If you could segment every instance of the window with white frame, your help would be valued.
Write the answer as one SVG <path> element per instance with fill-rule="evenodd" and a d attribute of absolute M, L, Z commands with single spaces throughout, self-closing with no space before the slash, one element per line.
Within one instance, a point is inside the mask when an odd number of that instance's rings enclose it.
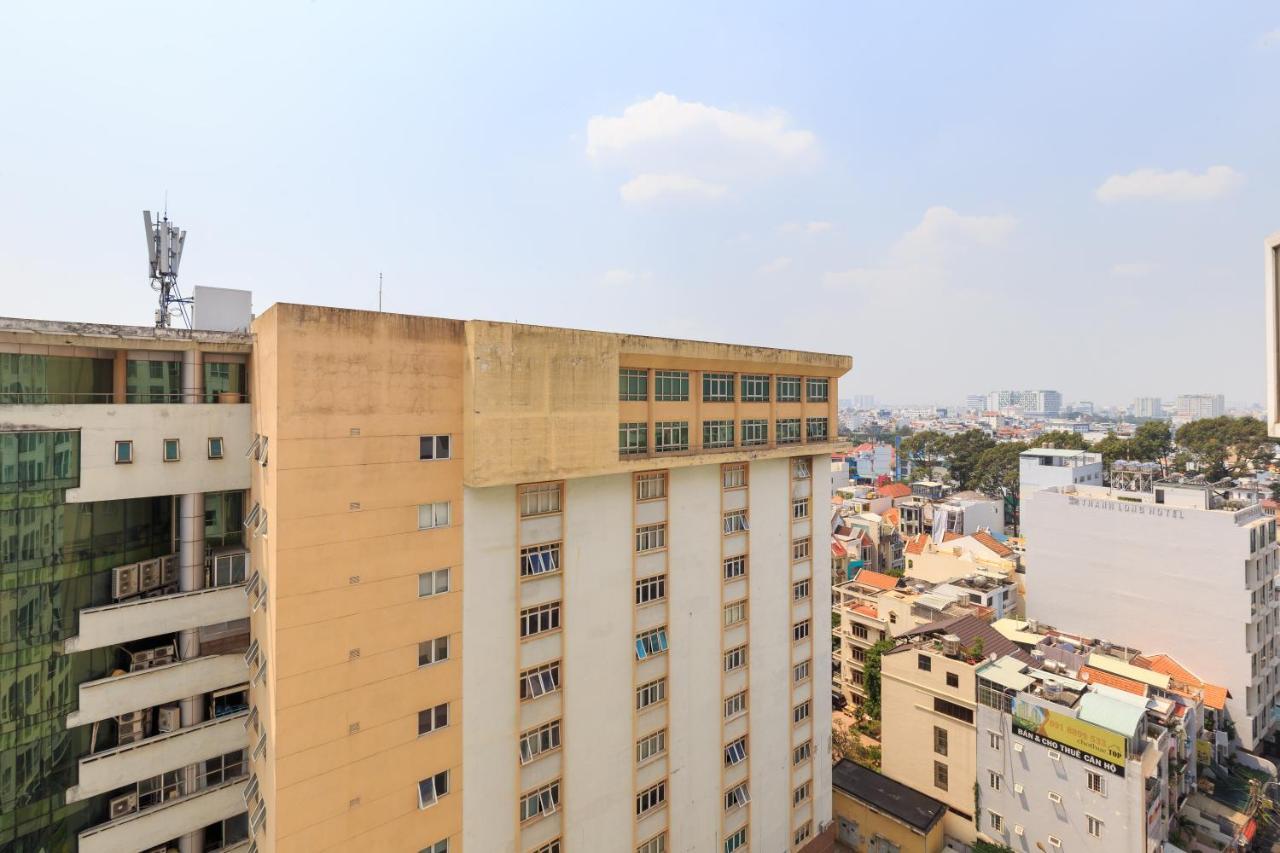
<path fill-rule="evenodd" d="M 1088 789 L 1092 792 L 1105 796 L 1106 792 L 1105 779 L 1102 774 L 1091 771 L 1086 771 Z"/>
<path fill-rule="evenodd" d="M 999 813 L 993 811 L 989 811 L 989 818 L 990 828 L 995 832 L 1002 832 L 1004 827 L 1003 818 Z"/>
<path fill-rule="evenodd" d="M 1090 835 L 1097 838 L 1102 837 L 1103 827 L 1103 821 L 1091 815 L 1087 815 L 1087 828 Z"/>
<path fill-rule="evenodd" d="M 624 368 L 619 370 L 619 399 L 623 401 L 648 401 L 648 371 L 644 369 Z"/>
<path fill-rule="evenodd" d="M 809 678 L 811 670 L 811 660 L 807 659 L 793 665 L 793 683 L 797 684 Z"/>
<path fill-rule="evenodd" d="M 809 700 L 804 701 L 793 708 L 793 724 L 797 725 L 809 719 L 811 711 L 811 704 Z"/>
<path fill-rule="evenodd" d="M 750 800 L 748 785 L 745 781 L 734 786 L 727 791 L 725 795 L 725 810 L 730 811 L 743 806 L 747 804 Z"/>
<path fill-rule="evenodd" d="M 768 402 L 770 398 L 770 376 L 766 374 L 762 375 L 756 374 L 743 374 L 740 381 L 741 389 L 741 401 L 746 402 Z"/>
<path fill-rule="evenodd" d="M 636 848 L 636 853 L 666 853 L 667 849 L 667 834 L 665 830 L 662 833 L 654 837 L 643 843 Z"/>
<path fill-rule="evenodd" d="M 723 560 L 723 576 L 725 581 L 731 580 L 746 576 L 746 555 L 733 556 Z"/>
<path fill-rule="evenodd" d="M 636 635 L 635 642 L 636 660 L 642 660 L 666 653 L 668 649 L 668 643 L 666 627 L 662 626 Z"/>
<path fill-rule="evenodd" d="M 747 511 L 744 509 L 729 511 L 723 515 L 723 533 L 726 535 L 749 531 L 749 526 L 747 516 Z"/>
<path fill-rule="evenodd" d="M 724 763 L 726 767 L 733 766 L 745 760 L 747 756 L 747 746 L 746 737 L 744 736 L 736 739 L 726 746 L 724 752 Z"/>
<path fill-rule="evenodd" d="M 422 849 L 419 853 L 449 853 L 449 839 L 446 838 L 436 842 Z"/>
<path fill-rule="evenodd" d="M 560 686 L 560 662 L 557 661 L 523 671 L 520 675 L 519 679 L 520 701 L 528 701 L 558 690 Z"/>
<path fill-rule="evenodd" d="M 441 569 L 420 573 L 418 577 L 418 591 L 419 597 L 427 597 L 442 594 L 450 591 L 451 585 L 451 569 L 447 567 Z"/>
<path fill-rule="evenodd" d="M 748 827 L 744 826 L 727 837 L 724 843 L 724 853 L 733 853 L 746 848 L 748 833 Z"/>
<path fill-rule="evenodd" d="M 829 380 L 825 378 L 817 378 L 810 377 L 806 379 L 807 402 L 828 402 L 828 394 Z"/>
<path fill-rule="evenodd" d="M 520 486 L 520 517 L 530 517 L 557 513 L 561 511 L 563 483 L 559 482 L 546 482 Z"/>
<path fill-rule="evenodd" d="M 664 780 L 643 791 L 636 796 L 636 816 L 639 817 L 652 811 L 666 802 L 666 781 Z"/>
<path fill-rule="evenodd" d="M 724 653 L 724 671 L 729 672 L 734 671 L 746 665 L 747 661 L 748 647 L 744 644 L 730 649 Z"/>
<path fill-rule="evenodd" d="M 666 700 L 666 679 L 664 677 L 646 683 L 636 688 L 636 710 L 642 710 Z"/>
<path fill-rule="evenodd" d="M 557 838 L 528 852 L 530 853 L 562 853 L 561 840 Z"/>
<path fill-rule="evenodd" d="M 776 379 L 776 397 L 778 402 L 799 402 L 801 399 L 801 379 L 797 376 L 778 376 Z"/>
<path fill-rule="evenodd" d="M 703 373 L 703 402 L 734 402 L 734 376 L 730 373 Z"/>
<path fill-rule="evenodd" d="M 1001 790 L 1003 779 L 1002 775 L 994 771 L 989 771 L 989 787 L 993 790 L 997 791 Z"/>
<path fill-rule="evenodd" d="M 419 809 L 425 809 L 435 804 L 441 796 L 447 795 L 449 788 L 449 771 L 445 770 L 418 782 Z"/>
<path fill-rule="evenodd" d="M 793 806 L 797 806 L 805 802 L 810 798 L 812 789 L 811 781 L 806 781 L 796 788 L 793 792 Z"/>
<path fill-rule="evenodd" d="M 163 440 L 163 451 L 162 458 L 164 462 L 173 462 L 180 461 L 180 440 L 176 438 L 167 438 Z"/>
<path fill-rule="evenodd" d="M 420 667 L 442 662 L 449 658 L 449 636 L 444 636 L 419 643 L 418 663 Z"/>
<path fill-rule="evenodd" d="M 527 577 L 555 572 L 560 570 L 561 547 L 560 542 L 522 547 L 520 557 L 520 577 Z"/>
<path fill-rule="evenodd" d="M 451 440 L 449 435 L 422 435 L 420 439 L 420 460 L 446 460 L 451 458 Z"/>
<path fill-rule="evenodd" d="M 642 552 L 666 548 L 666 539 L 667 527 L 665 522 L 655 523 L 656 524 L 643 525 L 636 528 L 635 539 L 635 552 Z"/>
<path fill-rule="evenodd" d="M 666 729 L 660 729 L 638 740 L 636 744 L 636 761 L 637 765 L 641 764 L 666 752 Z"/>
<path fill-rule="evenodd" d="M 710 420 L 703 422 L 703 447 L 709 449 L 730 448 L 734 446 L 734 420 Z"/>
<path fill-rule="evenodd" d="M 728 627 L 745 621 L 747 612 L 747 599 L 739 599 L 724 606 L 724 626 Z"/>
<path fill-rule="evenodd" d="M 623 422 L 619 424 L 618 441 L 619 455 L 642 455 L 648 453 L 648 424 L 644 422 Z"/>
<path fill-rule="evenodd" d="M 540 817 L 552 814 L 558 809 L 560 798 L 560 781 L 556 780 L 522 796 L 520 806 L 520 819 L 522 823 L 531 821 Z"/>
<path fill-rule="evenodd" d="M 224 441 L 222 437 L 209 437 L 207 444 L 207 457 L 212 460 L 222 459 L 224 456 Z"/>
<path fill-rule="evenodd" d="M 520 637 L 525 638 L 548 632 L 559 630 L 560 626 L 560 601 L 545 604 L 523 609 L 520 614 Z"/>
<path fill-rule="evenodd" d="M 793 836 L 793 845 L 799 845 L 806 841 L 811 836 L 812 825 L 812 821 L 807 821 L 794 831 Z"/>
<path fill-rule="evenodd" d="M 792 545 L 792 557 L 793 561 L 799 561 L 809 558 L 811 551 L 811 537 L 804 537 L 793 540 Z"/>
<path fill-rule="evenodd" d="M 645 501 L 665 498 L 667 494 L 667 471 L 662 471 L 637 474 L 635 480 L 636 494 L 636 501 Z"/>
<path fill-rule="evenodd" d="M 557 719 L 522 733 L 520 741 L 520 761 L 522 765 L 527 764 L 540 756 L 559 749 L 561 744 L 561 721 Z"/>
<path fill-rule="evenodd" d="M 735 717 L 740 714 L 745 712 L 747 708 L 747 691 L 743 690 L 731 696 L 724 700 L 724 718 L 729 719 Z"/>
<path fill-rule="evenodd" d="M 793 601 L 801 601 L 809 598 L 810 592 L 810 582 L 807 578 L 793 583 Z"/>
<path fill-rule="evenodd" d="M 723 465 L 721 469 L 722 479 L 722 488 L 728 490 L 742 488 L 747 485 L 747 477 L 748 473 L 746 463 L 734 463 Z"/>
<path fill-rule="evenodd" d="M 655 423 L 655 451 L 659 453 L 685 451 L 689 449 L 689 430 L 687 421 L 666 421 Z"/>
<path fill-rule="evenodd" d="M 807 497 L 792 500 L 792 516 L 793 520 L 798 520 L 808 518 L 810 514 L 810 501 Z"/>
<path fill-rule="evenodd" d="M 989 745 L 992 750 L 997 751 L 1002 750 L 1003 736 L 996 732 L 989 731 Z"/>
<path fill-rule="evenodd" d="M 806 439 L 809 441 L 825 441 L 828 437 L 828 419 L 821 417 L 811 417 L 806 419 Z"/>
<path fill-rule="evenodd" d="M 768 420 L 760 418 L 744 419 L 740 422 L 741 430 L 741 445 L 745 447 L 765 445 L 768 441 Z"/>
<path fill-rule="evenodd" d="M 418 735 L 428 734 L 448 726 L 449 722 L 449 703 L 443 703 L 432 708 L 418 711 Z"/>
<path fill-rule="evenodd" d="M 114 444 L 114 460 L 116 464 L 131 464 L 133 461 L 133 442 L 130 440 L 117 440 Z"/>
<path fill-rule="evenodd" d="M 443 501 L 418 505 L 418 529 L 423 530 L 450 526 L 451 521 L 451 502 Z"/>
<path fill-rule="evenodd" d="M 793 624 L 792 635 L 794 643 L 809 638 L 810 628 L 810 624 L 807 619 Z"/>
<path fill-rule="evenodd" d="M 779 418 L 775 423 L 775 439 L 777 444 L 782 445 L 800 442 L 801 436 L 800 418 Z"/>
<path fill-rule="evenodd" d="M 811 475 L 811 460 L 807 457 L 801 457 L 792 459 L 792 464 L 793 478 L 798 480 L 809 479 Z"/>
<path fill-rule="evenodd" d="M 635 583 L 635 605 L 642 605 L 661 600 L 665 598 L 665 584 L 666 576 L 664 574 L 638 579 Z"/>
<path fill-rule="evenodd" d="M 654 401 L 687 401 L 689 397 L 689 375 L 687 371 L 677 371 L 659 370 L 654 372 Z"/>
<path fill-rule="evenodd" d="M 793 749 L 793 766 L 798 765 L 809 759 L 811 755 L 812 747 L 812 740 L 808 740 Z"/>

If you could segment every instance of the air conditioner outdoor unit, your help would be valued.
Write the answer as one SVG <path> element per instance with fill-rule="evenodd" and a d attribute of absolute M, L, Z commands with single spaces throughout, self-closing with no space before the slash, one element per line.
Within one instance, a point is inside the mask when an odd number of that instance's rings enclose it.
<path fill-rule="evenodd" d="M 178 564 L 176 556 L 171 555 L 161 558 L 161 584 L 167 586 L 178 582 Z"/>
<path fill-rule="evenodd" d="M 1014 830 L 1014 834 L 1018 836 L 1024 836 L 1024 827 L 1021 825 L 1015 825 Z"/>
<path fill-rule="evenodd" d="M 116 567 L 113 571 L 113 598 L 119 600 L 137 595 L 139 591 L 139 584 L 138 571 L 136 565 Z"/>
<path fill-rule="evenodd" d="M 158 710 L 158 731 L 164 733 L 176 731 L 181 727 L 180 718 L 180 709 L 178 705 L 161 706 Z"/>
<path fill-rule="evenodd" d="M 145 721 L 139 717 L 139 719 L 126 722 L 121 720 L 118 724 L 118 732 L 117 745 L 124 745 L 137 742 L 145 738 L 146 734 L 145 725 Z"/>
<path fill-rule="evenodd" d="M 1023 745 L 1020 743 L 1014 743 L 1014 751 L 1019 753 L 1023 752 Z"/>
<path fill-rule="evenodd" d="M 1020 783 L 1014 783 L 1014 792 L 1020 795 L 1024 793 L 1024 786 Z"/>
<path fill-rule="evenodd" d="M 159 559 L 154 559 L 141 562 L 138 564 L 141 578 L 140 583 L 140 587 L 144 592 L 161 586 L 161 568 Z"/>
<path fill-rule="evenodd" d="M 1052 791 L 1048 793 L 1048 797 L 1049 801 L 1059 805 L 1062 801 L 1061 795 L 1056 792 Z"/>
<path fill-rule="evenodd" d="M 135 791 L 111 800 L 109 804 L 109 812 L 112 819 L 137 811 L 138 801 L 137 792 Z"/>

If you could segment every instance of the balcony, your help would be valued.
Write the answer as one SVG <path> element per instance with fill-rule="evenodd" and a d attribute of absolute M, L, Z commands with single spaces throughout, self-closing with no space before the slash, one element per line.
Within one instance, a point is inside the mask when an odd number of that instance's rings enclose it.
<path fill-rule="evenodd" d="M 170 801 L 161 805 L 112 820 L 81 833 L 78 840 L 78 853 L 131 853 L 163 845 L 189 832 L 246 811 L 242 793 L 246 781 L 242 777 Z"/>
<path fill-rule="evenodd" d="M 249 608 L 242 583 L 234 586 L 221 587 L 136 600 L 81 610 L 79 616 L 79 634 L 64 640 L 63 653 L 84 651 L 198 627 L 248 618 Z"/>
<path fill-rule="evenodd" d="M 248 681 L 250 673 L 241 654 L 206 656 L 88 682 L 79 685 L 79 709 L 68 715 L 66 723 L 68 728 L 95 722 L 131 711 L 165 704 Z"/>
<path fill-rule="evenodd" d="M 66 802 L 71 803 L 114 790 L 128 784 L 201 761 L 230 753 L 249 746 L 244 724 L 248 711 L 241 712 L 87 756 L 79 761 L 78 784 L 67 791 Z"/>

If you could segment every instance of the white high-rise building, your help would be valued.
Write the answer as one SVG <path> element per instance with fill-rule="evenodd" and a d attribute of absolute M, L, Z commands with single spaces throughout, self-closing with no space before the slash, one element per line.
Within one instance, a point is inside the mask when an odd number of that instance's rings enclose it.
<path fill-rule="evenodd" d="M 1220 394 L 1190 394 L 1178 396 L 1177 400 L 1175 418 L 1180 424 L 1202 419 L 1219 417 L 1225 414 L 1224 396 Z"/>
<path fill-rule="evenodd" d="M 1143 418 L 1160 418 L 1164 417 L 1163 404 L 1160 397 L 1136 397 L 1131 406 L 1132 413 L 1134 417 Z"/>
<path fill-rule="evenodd" d="M 1118 491 L 1090 481 L 1090 465 L 1064 466 L 1045 450 L 1030 450 L 1021 455 L 1021 521 L 1027 544 L 1027 616 L 1089 637 L 1166 652 L 1204 679 L 1224 685 L 1230 692 L 1227 708 L 1243 747 L 1252 749 L 1275 731 L 1280 687 L 1280 660 L 1276 653 L 1280 606 L 1274 587 L 1277 574 L 1276 520 L 1258 505 L 1236 510 L 1227 508 L 1213 492 L 1201 485 L 1157 482 L 1144 491 Z"/>

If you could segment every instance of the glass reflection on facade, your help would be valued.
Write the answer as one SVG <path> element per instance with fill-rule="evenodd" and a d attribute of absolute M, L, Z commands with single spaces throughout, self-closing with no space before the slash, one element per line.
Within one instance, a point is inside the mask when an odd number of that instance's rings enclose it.
<path fill-rule="evenodd" d="M 79 404 L 112 402 L 112 359 L 97 358 L 0 353 L 0 404 Z"/>
<path fill-rule="evenodd" d="M 246 365 L 241 363 L 204 362 L 204 402 L 209 403 L 219 402 L 219 395 L 223 393 L 236 393 L 240 395 L 240 402 L 247 402 L 247 376 Z"/>
<path fill-rule="evenodd" d="M 67 731 L 64 718 L 76 708 L 79 683 L 108 675 L 119 663 L 115 648 L 61 655 L 61 641 L 75 634 L 79 609 L 111 603 L 111 571 L 115 566 L 172 553 L 172 497 L 165 497 L 78 504 L 65 502 L 66 489 L 79 485 L 79 431 L 0 433 L 0 849 L 22 853 L 73 849 L 78 832 L 106 818 L 104 797 L 66 805 L 64 791 L 75 783 L 77 759 L 90 751 L 90 725 Z"/>
<path fill-rule="evenodd" d="M 128 360 L 126 368 L 126 403 L 179 403 L 183 401 L 181 378 L 182 363 L 177 361 L 143 360 Z"/>

